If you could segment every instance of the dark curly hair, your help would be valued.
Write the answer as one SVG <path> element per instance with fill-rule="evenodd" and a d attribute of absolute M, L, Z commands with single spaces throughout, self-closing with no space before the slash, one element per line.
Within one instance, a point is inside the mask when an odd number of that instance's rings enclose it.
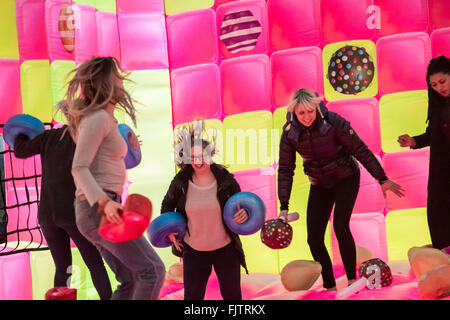
<path fill-rule="evenodd" d="M 431 114 L 436 107 L 446 102 L 446 98 L 443 97 L 431 87 L 430 80 L 431 76 L 438 73 L 442 73 L 450 75 L 450 58 L 443 56 L 439 56 L 439 57 L 431 59 L 428 66 L 426 80 L 427 78 L 428 92 L 429 103 L 428 110 L 428 114 L 427 121 L 430 121 Z"/>

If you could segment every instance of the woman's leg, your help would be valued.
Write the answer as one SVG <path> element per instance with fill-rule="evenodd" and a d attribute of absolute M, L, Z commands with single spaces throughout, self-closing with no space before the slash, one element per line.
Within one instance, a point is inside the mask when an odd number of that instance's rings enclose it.
<path fill-rule="evenodd" d="M 193 249 L 185 243 L 183 249 L 183 270 L 184 292 L 184 300 L 202 300 L 204 299 L 207 283 L 212 270 L 212 263 L 209 252 L 201 252 Z"/>
<path fill-rule="evenodd" d="M 60 226 L 67 232 L 74 242 L 78 249 L 83 259 L 90 272 L 92 280 L 101 300 L 109 300 L 112 294 L 112 290 L 110 282 L 102 257 L 96 247 L 83 236 L 78 229 L 75 224 L 66 223 L 60 223 Z"/>
<path fill-rule="evenodd" d="M 67 283 L 72 273 L 68 273 L 69 268 L 72 264 L 72 258 L 70 244 L 70 240 L 69 236 L 66 231 L 58 227 L 54 222 L 48 221 L 40 222 L 41 229 L 46 240 L 51 254 L 54 261 L 56 270 L 54 280 L 54 287 L 68 287 L 70 284 Z"/>
<path fill-rule="evenodd" d="M 238 251 L 234 247 L 232 242 L 223 248 L 214 251 L 214 261 L 213 266 L 218 278 L 221 294 L 224 300 L 242 300 L 241 285 L 241 278 L 240 257 Z"/>
<path fill-rule="evenodd" d="M 332 267 L 332 263 L 324 242 L 324 236 L 334 202 L 331 190 L 317 186 L 311 186 L 310 191 L 307 210 L 307 241 L 314 259 L 320 263 L 322 267 L 323 286 L 328 289 L 332 288 L 336 286 Z"/>
<path fill-rule="evenodd" d="M 339 249 L 342 259 L 348 280 L 351 281 L 356 279 L 356 249 L 354 240 L 351 233 L 349 225 L 351 216 L 358 193 L 360 184 L 360 174 L 359 172 L 341 181 L 334 187 L 335 195 L 335 204 L 333 222 L 333 226 L 339 246 Z"/>

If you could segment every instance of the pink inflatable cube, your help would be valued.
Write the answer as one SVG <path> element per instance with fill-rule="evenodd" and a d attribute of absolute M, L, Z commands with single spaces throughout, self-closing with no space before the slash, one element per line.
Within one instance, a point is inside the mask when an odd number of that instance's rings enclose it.
<path fill-rule="evenodd" d="M 45 0 L 16 0 L 16 17 L 18 41 L 20 56 L 21 60 L 29 60 L 48 59 L 48 54 L 46 36 L 45 9 Z"/>
<path fill-rule="evenodd" d="M 351 99 L 332 101 L 327 104 L 329 110 L 337 113 L 349 121 L 351 125 L 360 138 L 361 138 L 373 153 L 378 154 L 381 150 L 380 120 L 378 100 L 374 98 L 357 98 L 355 99 Z"/>
<path fill-rule="evenodd" d="M 225 115 L 261 110 L 270 110 L 271 106 L 271 87 L 269 59 L 267 55 L 262 54 L 260 55 L 244 56 L 223 61 L 220 67 L 222 90 L 222 98 L 223 110 Z"/>
<path fill-rule="evenodd" d="M 278 51 L 273 53 L 271 57 L 272 86 L 273 94 L 273 103 L 276 108 L 287 106 L 293 93 L 300 88 L 308 88 L 323 96 L 324 92 L 323 84 L 322 55 L 320 48 L 316 47 L 308 47 L 304 48 L 297 48 Z"/>
<path fill-rule="evenodd" d="M 380 36 L 386 36 L 400 33 L 411 32 L 428 32 L 428 0 L 375 0 L 375 5 L 379 7 L 380 17 L 380 29 L 378 29 Z"/>
<path fill-rule="evenodd" d="M 184 123 L 192 121 L 196 119 L 208 119 L 219 118 L 221 114 L 220 83 L 219 69 L 216 64 L 210 63 L 181 68 L 172 71 L 171 76 L 172 100 L 172 108 L 173 112 L 174 126 Z"/>
<path fill-rule="evenodd" d="M 204 63 L 217 62 L 218 54 L 216 23 L 215 12 L 209 8 L 202 10 L 195 10 L 167 16 L 167 27 L 169 54 L 170 68 L 174 69 L 185 66 Z"/>
<path fill-rule="evenodd" d="M 0 300 L 33 300 L 32 282 L 30 260 L 28 252 L 24 252 L 4 256 L 0 256 L 0 280 Z"/>
<path fill-rule="evenodd" d="M 264 53 L 268 53 L 268 33 L 267 10 L 266 2 L 262 0 L 244 0 L 240 1 L 233 1 L 229 3 L 221 5 L 217 8 L 216 15 L 217 31 L 219 40 L 219 49 L 220 57 L 223 59 L 251 54 Z"/>
<path fill-rule="evenodd" d="M 166 34 L 165 19 L 163 15 L 143 13 L 137 14 L 127 14 L 119 15 L 118 20 L 119 29 L 122 66 L 127 70 L 160 69 L 164 69 L 168 68 L 168 60 Z"/>
<path fill-rule="evenodd" d="M 373 13 L 370 9 L 373 9 L 373 0 L 322 0 L 321 3 L 323 40 L 325 44 L 350 40 L 372 40 L 375 38 L 377 25 L 373 22 L 377 17 L 372 15 L 377 15 L 376 9 Z"/>
<path fill-rule="evenodd" d="M 75 47 L 74 51 L 76 64 L 80 64 L 98 54 L 97 25 L 96 13 L 97 9 L 91 6 L 77 3 L 72 6 L 75 22 Z"/>
<path fill-rule="evenodd" d="M 386 174 L 389 178 L 402 186 L 404 190 L 405 197 L 399 198 L 391 192 L 387 192 L 386 202 L 389 210 L 397 210 L 413 208 L 426 207 L 427 203 L 427 187 L 428 179 L 429 157 L 429 149 L 421 149 L 419 150 L 409 150 L 385 154 L 383 158 L 383 162 Z"/>
<path fill-rule="evenodd" d="M 430 26 L 432 30 L 443 28 L 450 27 L 450 1 L 444 0 L 428 0 L 428 4 L 430 21 Z"/>
<path fill-rule="evenodd" d="M 426 72 L 428 64 L 431 58 L 431 46 L 429 37 L 427 33 L 407 33 L 380 38 L 376 43 L 377 51 L 379 90 L 381 95 L 402 91 L 423 90 L 427 90 L 426 76 Z"/>
<path fill-rule="evenodd" d="M 120 15 L 126 13 L 145 13 L 164 14 L 164 0 L 132 0 L 134 1 L 126 0 L 116 0 L 116 4 L 117 12 Z"/>
<path fill-rule="evenodd" d="M 0 74 L 2 75 L 0 78 L 0 101 L 2 101 L 0 116 L 0 123 L 4 124 L 12 115 L 22 113 L 22 107 L 20 85 L 20 61 L 13 59 L 0 59 Z M 3 128 L 0 128 L 0 133 L 3 133 Z"/>
<path fill-rule="evenodd" d="M 361 174 L 360 183 L 360 187 L 356 201 L 354 206 L 353 213 L 378 212 L 383 212 L 385 205 L 385 201 L 379 182 L 374 178 L 370 174 L 360 163 L 359 165 Z M 382 162 L 379 156 L 375 156 L 381 165 Z"/>
<path fill-rule="evenodd" d="M 257 194 L 263 201 L 266 207 L 266 220 L 274 219 L 278 216 L 277 211 L 276 185 L 275 172 L 274 167 L 266 167 L 260 168 L 237 171 L 233 173 L 241 188 L 241 191 L 251 192 Z"/>
<path fill-rule="evenodd" d="M 447 28 L 439 29 L 432 32 L 430 39 L 431 39 L 432 55 L 433 58 L 435 58 L 442 55 L 448 57 L 450 57 L 450 27 Z"/>
<path fill-rule="evenodd" d="M 312 0 L 305 0 L 301 1 L 295 0 L 270 0 L 267 2 L 270 42 L 272 50 L 279 50 L 299 47 L 312 46 L 320 46 L 322 37 L 320 1 Z"/>
<path fill-rule="evenodd" d="M 98 50 L 98 56 L 112 56 L 118 58 L 120 61 L 120 56 L 119 37 L 117 21 L 116 14 L 111 12 L 99 11 L 96 12 L 97 28 Z"/>
<path fill-rule="evenodd" d="M 378 258 L 386 262 L 388 261 L 388 256 L 386 236 L 386 231 L 385 218 L 383 214 L 378 212 L 379 213 L 363 213 L 355 215 L 352 215 L 350 222 L 350 229 L 356 245 L 364 247 L 368 249 L 372 252 L 374 257 Z M 333 227 L 331 228 L 332 236 L 332 253 L 333 263 L 337 265 L 343 265 L 335 232 Z M 333 226 L 333 220 L 331 224 Z"/>

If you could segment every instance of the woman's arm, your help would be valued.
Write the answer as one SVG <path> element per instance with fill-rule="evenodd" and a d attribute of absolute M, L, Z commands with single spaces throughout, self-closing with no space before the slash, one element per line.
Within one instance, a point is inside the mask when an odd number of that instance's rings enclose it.
<path fill-rule="evenodd" d="M 174 180 L 173 178 L 166 194 L 163 199 L 161 206 L 161 210 L 160 213 L 162 214 L 167 212 L 171 212 L 175 211 L 177 203 L 178 198 L 179 199 L 180 195 L 178 189 L 176 186 L 175 178 Z"/>
<path fill-rule="evenodd" d="M 21 134 L 16 137 L 14 144 L 14 155 L 18 158 L 25 159 L 37 155 L 41 153 L 41 148 L 48 134 L 47 130 L 30 140 L 26 135 Z"/>
<path fill-rule="evenodd" d="M 289 205 L 289 201 L 292 188 L 293 181 L 294 171 L 296 167 L 296 150 L 292 146 L 287 139 L 287 132 L 283 130 L 280 142 L 279 160 L 278 175 L 278 197 L 280 201 L 280 210 L 288 210 Z"/>

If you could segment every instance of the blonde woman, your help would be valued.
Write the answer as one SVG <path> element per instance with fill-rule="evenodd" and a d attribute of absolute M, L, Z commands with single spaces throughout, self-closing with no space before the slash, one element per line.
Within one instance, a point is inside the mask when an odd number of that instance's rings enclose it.
<path fill-rule="evenodd" d="M 126 174 L 124 159 L 127 152 L 127 146 L 118 129 L 118 123 L 114 116 L 115 108 L 120 108 L 126 112 L 135 124 L 135 110 L 132 99 L 123 86 L 124 76 L 117 59 L 110 57 L 94 57 L 80 65 L 75 71 L 73 79 L 69 82 L 67 94 L 69 130 L 76 139 L 76 147 L 72 167 L 72 173 L 76 187 L 75 213 L 77 225 L 82 234 L 97 247 L 100 253 L 114 272 L 120 284 L 111 299 L 136 299 L 140 300 L 157 299 L 165 277 L 165 266 L 149 243 L 144 237 L 122 243 L 113 243 L 101 237 L 97 232 L 102 214 L 112 223 L 121 223 L 121 196 Z"/>
<path fill-rule="evenodd" d="M 399 196 L 403 196 L 401 187 L 387 178 L 383 169 L 373 154 L 355 132 L 348 121 L 335 113 L 328 111 L 320 97 L 312 91 L 307 89 L 300 89 L 294 93 L 293 98 L 288 107 L 287 121 L 283 128 L 280 144 L 278 179 L 278 194 L 280 202 L 280 216 L 287 216 L 294 172 L 296 165 L 296 153 L 300 154 L 303 159 L 304 172 L 308 176 L 311 183 L 307 209 L 307 224 L 308 242 L 313 258 L 322 265 L 323 287 L 330 290 L 336 290 L 336 285 L 333 273 L 331 260 L 324 243 L 324 236 L 327 224 L 334 205 L 334 228 L 349 285 L 356 280 L 356 248 L 349 226 L 350 219 L 359 189 L 360 179 L 360 172 L 357 159 L 380 184 L 384 195 L 388 189 Z"/>

